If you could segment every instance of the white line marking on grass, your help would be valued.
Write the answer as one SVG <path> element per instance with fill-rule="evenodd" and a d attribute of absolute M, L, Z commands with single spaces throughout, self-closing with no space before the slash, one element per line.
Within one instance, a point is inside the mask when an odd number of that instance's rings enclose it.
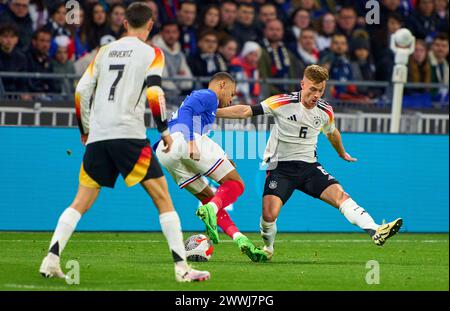
<path fill-rule="evenodd" d="M 365 239 L 348 239 L 326 240 L 304 240 L 297 239 L 293 240 L 276 240 L 277 243 L 328 243 L 372 243 L 372 241 Z M 80 240 L 74 239 L 69 242 L 72 243 L 166 243 L 165 240 L 103 240 Z M 448 240 L 408 240 L 396 239 L 388 241 L 391 243 L 448 243 Z M 20 243 L 24 242 L 37 243 L 48 243 L 48 240 L 0 240 L 0 242 L 9 242 Z M 221 241 L 221 243 L 235 243 L 231 240 L 224 240 L 226 241 Z"/>

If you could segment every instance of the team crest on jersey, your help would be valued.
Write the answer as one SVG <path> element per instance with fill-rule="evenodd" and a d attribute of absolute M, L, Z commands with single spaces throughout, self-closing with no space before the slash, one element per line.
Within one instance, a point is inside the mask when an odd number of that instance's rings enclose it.
<path fill-rule="evenodd" d="M 322 121 L 320 117 L 318 116 L 314 116 L 313 123 L 314 127 L 318 127 L 320 126 Z"/>
<path fill-rule="evenodd" d="M 277 181 L 270 181 L 268 187 L 269 185 L 270 190 L 271 188 L 272 190 L 277 188 Z"/>

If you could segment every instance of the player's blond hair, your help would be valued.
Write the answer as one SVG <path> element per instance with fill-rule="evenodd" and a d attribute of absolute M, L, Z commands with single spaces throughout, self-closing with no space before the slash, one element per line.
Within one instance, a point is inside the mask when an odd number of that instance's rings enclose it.
<path fill-rule="evenodd" d="M 305 69 L 304 74 L 304 76 L 310 80 L 315 83 L 320 83 L 324 81 L 327 81 L 329 78 L 328 70 L 325 68 L 318 65 L 310 65 Z"/>

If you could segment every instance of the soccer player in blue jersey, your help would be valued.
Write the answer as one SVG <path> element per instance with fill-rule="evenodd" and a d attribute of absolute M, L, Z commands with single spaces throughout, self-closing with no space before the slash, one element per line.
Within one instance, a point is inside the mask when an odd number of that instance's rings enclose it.
<path fill-rule="evenodd" d="M 236 92 L 236 84 L 232 76 L 225 72 L 219 72 L 213 76 L 209 83 L 208 88 L 194 91 L 185 99 L 179 108 L 173 115 L 169 123 L 170 134 L 173 140 L 172 149 L 168 152 L 163 152 L 164 147 L 162 143 L 156 146 L 156 153 L 161 163 L 168 171 L 181 189 L 186 189 L 204 204 L 198 208 L 196 214 L 206 225 L 207 233 L 214 243 L 218 243 L 219 239 L 217 225 L 238 244 L 240 250 L 244 253 L 253 261 L 257 262 L 267 260 L 267 254 L 255 246 L 246 236 L 241 233 L 224 208 L 236 201 L 244 190 L 244 183 L 226 154 L 220 146 L 207 136 L 214 122 L 217 109 L 229 106 Z M 221 184 L 215 194 L 202 178 L 201 176 L 208 177 Z"/>

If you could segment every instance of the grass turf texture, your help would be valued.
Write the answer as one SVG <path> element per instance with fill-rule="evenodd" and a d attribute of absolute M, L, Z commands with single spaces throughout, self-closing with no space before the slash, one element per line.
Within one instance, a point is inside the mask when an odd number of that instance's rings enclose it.
<path fill-rule="evenodd" d="M 65 263 L 72 258 L 80 262 L 80 285 L 68 285 L 62 279 L 44 279 L 37 271 L 46 252 L 52 233 L 0 232 L 0 290 L 271 290 L 449 290 L 449 251 L 448 234 L 398 234 L 381 247 L 375 246 L 366 234 L 329 234 L 281 233 L 277 235 L 276 253 L 272 261 L 267 263 L 253 263 L 244 255 L 240 254 L 236 244 L 221 234 L 221 243 L 216 246 L 210 262 L 193 264 L 200 269 L 209 270 L 213 276 L 209 282 L 182 284 L 175 282 L 172 261 L 165 239 L 161 233 L 74 233 L 62 256 L 62 267 L 65 272 Z M 369 271 L 365 264 L 370 260 L 377 260 L 380 265 L 380 285 L 368 285 L 364 279 Z M 248 234 L 251 239 L 261 244 L 258 234 Z M 185 239 L 192 233 L 184 233 Z"/>

